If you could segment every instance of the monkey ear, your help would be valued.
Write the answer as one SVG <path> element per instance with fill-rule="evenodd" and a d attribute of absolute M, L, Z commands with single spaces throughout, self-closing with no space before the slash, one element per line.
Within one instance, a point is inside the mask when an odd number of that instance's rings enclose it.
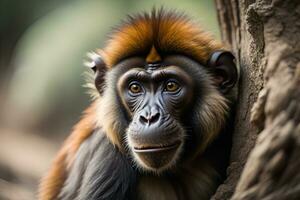
<path fill-rule="evenodd" d="M 95 85 L 101 96 L 103 92 L 105 84 L 105 77 L 107 70 L 106 64 L 103 59 L 100 55 L 94 52 L 91 52 L 87 54 L 89 58 L 91 61 L 87 63 L 86 62 L 86 66 L 93 70 L 95 74 Z"/>
<path fill-rule="evenodd" d="M 232 89 L 236 83 L 238 78 L 238 74 L 235 62 L 235 58 L 232 53 L 228 51 L 224 51 L 220 50 L 221 51 L 216 51 L 212 54 L 208 63 L 211 68 L 212 68 L 214 75 L 216 85 L 218 86 L 221 92 L 225 94 L 230 91 L 231 87 Z"/>

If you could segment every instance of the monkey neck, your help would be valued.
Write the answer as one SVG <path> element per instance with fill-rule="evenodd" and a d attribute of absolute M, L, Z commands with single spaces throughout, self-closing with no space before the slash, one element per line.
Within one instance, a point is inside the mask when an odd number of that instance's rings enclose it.
<path fill-rule="evenodd" d="M 220 182 L 221 178 L 219 175 L 209 163 L 206 159 L 199 158 L 190 163 L 186 166 L 164 175 L 150 175 L 140 174 L 138 178 L 137 186 L 138 190 L 138 195 L 137 199 L 150 200 L 163 200 L 198 199 L 209 199 L 210 195 L 211 197 L 215 191 L 217 186 Z"/>

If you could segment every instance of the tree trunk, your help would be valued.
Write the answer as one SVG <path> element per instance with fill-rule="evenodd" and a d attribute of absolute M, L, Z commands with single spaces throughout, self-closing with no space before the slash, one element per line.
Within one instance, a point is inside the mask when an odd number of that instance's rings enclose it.
<path fill-rule="evenodd" d="M 285 200 L 300 199 L 300 67 L 300 0 L 292 0 L 215 0 L 223 39 L 226 45 L 235 53 L 238 63 L 241 68 L 241 74 L 238 103 L 237 108 L 230 165 L 227 172 L 228 176 L 224 184 L 220 186 L 217 192 L 212 199 L 218 200 L 231 199 L 235 200 L 246 199 L 276 199 Z"/>

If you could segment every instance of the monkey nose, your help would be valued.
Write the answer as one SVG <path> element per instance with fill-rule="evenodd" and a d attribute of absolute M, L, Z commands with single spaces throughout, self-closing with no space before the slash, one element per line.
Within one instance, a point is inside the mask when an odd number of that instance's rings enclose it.
<path fill-rule="evenodd" d="M 146 115 L 142 114 L 140 115 L 140 119 L 139 119 L 142 124 L 146 124 L 150 125 L 156 123 L 158 120 L 159 122 L 160 114 L 159 112 L 155 112 L 157 113 Z"/>

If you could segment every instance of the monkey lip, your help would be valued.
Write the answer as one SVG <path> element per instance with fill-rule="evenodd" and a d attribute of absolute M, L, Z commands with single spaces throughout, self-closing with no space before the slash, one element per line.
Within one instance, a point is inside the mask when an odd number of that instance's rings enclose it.
<path fill-rule="evenodd" d="M 155 146 L 139 147 L 134 147 L 133 151 L 137 153 L 152 153 L 157 152 L 166 151 L 170 150 L 175 149 L 180 145 L 180 141 L 176 141 L 176 142 L 170 144 L 159 146 Z"/>

